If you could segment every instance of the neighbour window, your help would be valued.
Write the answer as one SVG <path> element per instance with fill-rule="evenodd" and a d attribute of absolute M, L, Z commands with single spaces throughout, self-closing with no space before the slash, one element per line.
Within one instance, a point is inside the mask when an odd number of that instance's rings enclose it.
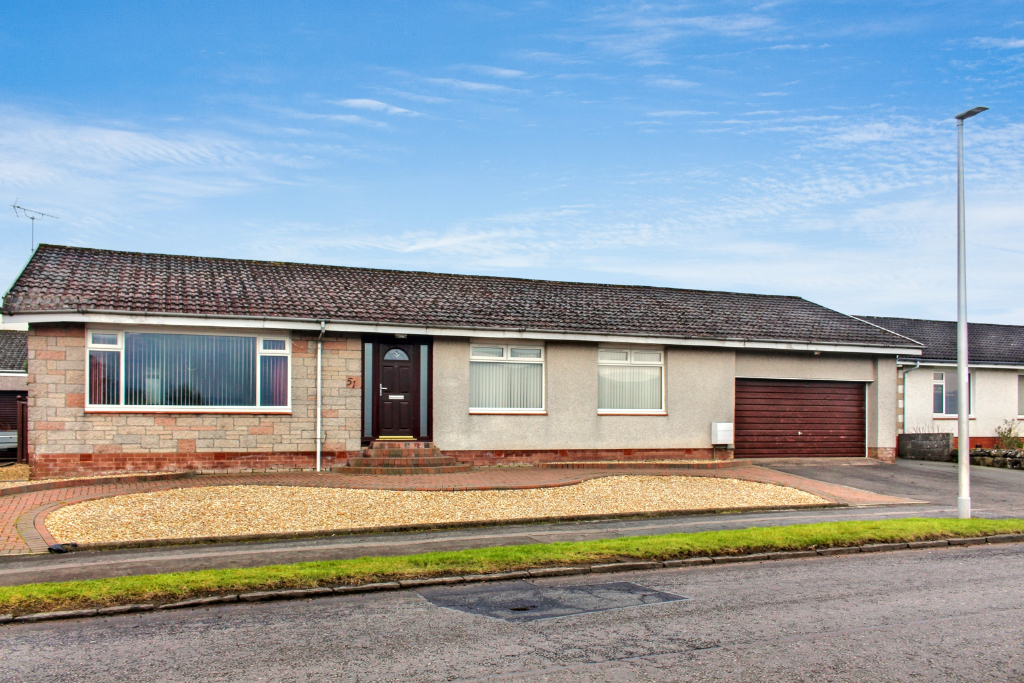
<path fill-rule="evenodd" d="M 937 416 L 958 415 L 958 385 L 957 381 L 958 373 L 954 372 L 933 372 L 933 413 Z M 970 415 L 973 409 L 971 378 L 970 372 L 968 378 L 968 406 Z"/>
<path fill-rule="evenodd" d="M 1024 416 L 1024 375 L 1018 375 L 1018 416 Z"/>
<path fill-rule="evenodd" d="M 630 413 L 664 412 L 664 351 L 659 349 L 601 348 L 598 351 L 599 396 L 598 407 L 599 412 Z"/>
<path fill-rule="evenodd" d="M 108 406 L 180 408 L 240 408 L 271 407 L 286 408 L 289 404 L 289 355 L 287 339 L 238 335 L 191 334 L 90 331 L 88 368 L 89 406 Z"/>
<path fill-rule="evenodd" d="M 544 408 L 544 353 L 542 347 L 514 345 L 475 344 L 471 346 L 470 365 L 470 410 L 477 412 L 542 412 Z"/>

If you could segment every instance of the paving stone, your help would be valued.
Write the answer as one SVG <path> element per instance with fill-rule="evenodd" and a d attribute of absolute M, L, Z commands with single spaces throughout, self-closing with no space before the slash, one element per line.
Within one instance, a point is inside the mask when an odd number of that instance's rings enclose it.
<path fill-rule="evenodd" d="M 806 550 L 804 551 L 786 551 L 771 553 L 768 554 L 768 558 L 771 560 L 797 559 L 802 558 L 817 557 L 818 553 L 813 550 Z"/>
<path fill-rule="evenodd" d="M 385 582 L 379 583 L 364 584 L 356 586 L 337 586 L 332 589 L 335 594 L 348 594 L 367 593 L 383 591 L 398 590 L 402 586 L 397 582 Z"/>
<path fill-rule="evenodd" d="M 965 546 L 986 544 L 986 538 L 960 538 L 958 539 L 949 539 L 949 545 L 954 546 Z"/>
<path fill-rule="evenodd" d="M 626 562 L 592 565 L 590 568 L 592 573 L 603 573 L 642 570 L 661 568 L 664 566 L 661 562 L 647 561 L 639 561 L 637 562 Z"/>
<path fill-rule="evenodd" d="M 490 574 L 468 575 L 461 577 L 466 583 L 476 582 L 500 581 L 509 580 L 513 580 L 526 578 L 530 578 L 530 572 L 526 571 L 514 571 L 510 572 L 496 573 Z"/>
<path fill-rule="evenodd" d="M 238 602 L 238 595 L 234 595 L 216 596 L 203 598 L 199 598 L 161 605 L 156 608 L 159 610 L 165 610 L 187 608 L 227 603 Z"/>
<path fill-rule="evenodd" d="M 915 549 L 941 547 L 948 547 L 949 543 L 947 540 L 931 540 L 927 541 L 923 541 L 909 542 L 907 545 L 909 549 Z"/>
<path fill-rule="evenodd" d="M 883 543 L 881 544 L 871 544 L 860 546 L 860 552 L 878 552 L 904 549 L 908 548 L 908 543 Z"/>
<path fill-rule="evenodd" d="M 677 559 L 667 560 L 661 563 L 664 567 L 669 568 L 705 565 L 714 563 L 711 557 L 694 557 L 693 558 Z"/>
<path fill-rule="evenodd" d="M 151 611 L 156 609 L 156 605 L 152 604 L 132 604 L 101 608 L 97 610 L 98 615 L 102 616 L 106 616 L 122 614 Z"/>
<path fill-rule="evenodd" d="M 462 577 L 436 577 L 434 578 L 401 580 L 397 583 L 403 588 L 416 588 L 426 586 L 459 584 L 465 581 Z"/>
<path fill-rule="evenodd" d="M 828 556 L 855 554 L 860 552 L 860 547 L 841 547 L 839 548 L 826 548 L 817 551 L 817 555 Z"/>
<path fill-rule="evenodd" d="M 1024 542 L 1024 534 L 1001 534 L 986 537 L 987 543 L 1005 543 Z"/>
<path fill-rule="evenodd" d="M 584 574 L 591 572 L 590 567 L 551 567 L 532 569 L 528 571 L 530 576 L 536 578 L 543 577 L 564 576 Z"/>
<path fill-rule="evenodd" d="M 238 599 L 243 602 L 256 602 L 276 600 L 300 599 L 327 595 L 331 595 L 335 592 L 330 587 L 317 587 L 319 588 L 299 589 L 290 589 L 245 593 L 239 595 Z"/>
<path fill-rule="evenodd" d="M 715 564 L 721 564 L 747 562 L 760 561 L 765 561 L 770 559 L 769 554 L 749 554 L 747 555 L 725 556 L 715 556 L 712 559 Z"/>
<path fill-rule="evenodd" d="M 79 618 L 95 616 L 99 610 L 93 609 L 80 610 L 61 611 L 38 613 L 15 617 L 14 621 L 23 623 L 56 620 Z"/>

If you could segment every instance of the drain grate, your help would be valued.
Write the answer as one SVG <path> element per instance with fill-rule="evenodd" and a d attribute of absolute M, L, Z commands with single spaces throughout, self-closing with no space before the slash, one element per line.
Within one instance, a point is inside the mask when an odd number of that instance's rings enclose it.
<path fill-rule="evenodd" d="M 688 598 L 656 590 L 628 582 L 622 582 L 569 586 L 555 586 L 539 585 L 526 581 L 446 587 L 440 586 L 420 589 L 419 594 L 435 605 L 464 612 L 512 621 L 533 621 L 644 605 L 687 600 Z"/>

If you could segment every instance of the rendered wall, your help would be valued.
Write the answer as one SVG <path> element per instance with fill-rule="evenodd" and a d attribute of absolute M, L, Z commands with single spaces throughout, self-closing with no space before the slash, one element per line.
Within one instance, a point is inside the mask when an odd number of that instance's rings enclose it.
<path fill-rule="evenodd" d="M 556 456 L 559 451 L 617 451 L 612 453 L 576 453 L 581 456 L 632 457 L 634 450 L 673 451 L 664 453 L 666 457 L 711 457 L 710 422 L 731 422 L 733 414 L 735 354 L 731 351 L 685 348 L 668 348 L 665 363 L 667 416 L 598 415 L 598 367 L 596 343 L 546 343 L 546 415 L 469 415 L 469 339 L 435 338 L 434 347 L 434 439 L 442 450 L 481 462 L 491 459 L 484 451 L 547 451 Z M 514 459 L 527 454 L 515 453 L 507 457 Z"/>
<path fill-rule="evenodd" d="M 292 335 L 292 415 L 136 413 L 85 413 L 85 328 L 81 325 L 31 325 L 28 340 L 29 397 L 29 461 L 35 477 L 65 474 L 141 470 L 150 471 L 200 469 L 224 470 L 306 468 L 315 466 L 315 398 L 316 336 Z M 360 389 L 346 388 L 346 377 L 360 374 L 360 338 L 327 335 L 323 347 L 323 420 L 325 436 L 323 465 L 328 466 L 343 461 L 359 447 Z"/>
<path fill-rule="evenodd" d="M 996 437 L 995 429 L 1008 419 L 1017 420 L 1018 400 L 1018 370 L 988 369 L 972 368 L 973 403 L 969 429 L 972 437 Z M 958 437 L 958 421 L 955 415 L 936 419 L 933 414 L 933 372 L 956 372 L 954 367 L 935 367 L 922 365 L 919 369 L 904 373 L 904 397 L 906 414 L 905 433 L 949 432 Z"/>

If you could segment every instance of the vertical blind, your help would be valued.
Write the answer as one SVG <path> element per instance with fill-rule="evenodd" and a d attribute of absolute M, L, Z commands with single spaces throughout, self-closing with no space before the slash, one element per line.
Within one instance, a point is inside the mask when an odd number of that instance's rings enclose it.
<path fill-rule="evenodd" d="M 284 356 L 260 356 L 260 405 L 265 406 L 286 406 L 288 402 L 288 358 Z"/>
<path fill-rule="evenodd" d="M 543 365 L 538 363 L 519 363 L 483 362 L 472 361 L 470 365 L 470 407 L 485 409 L 543 409 Z"/>
<path fill-rule="evenodd" d="M 205 406 L 256 406 L 256 337 L 139 333 L 125 333 L 125 405 Z"/>
<path fill-rule="evenodd" d="M 120 403 L 119 389 L 120 385 L 120 351 L 97 351 L 89 352 L 89 403 L 95 405 L 116 405 Z"/>
<path fill-rule="evenodd" d="M 662 366 L 613 365 L 601 365 L 599 369 L 599 410 L 662 410 Z"/>

